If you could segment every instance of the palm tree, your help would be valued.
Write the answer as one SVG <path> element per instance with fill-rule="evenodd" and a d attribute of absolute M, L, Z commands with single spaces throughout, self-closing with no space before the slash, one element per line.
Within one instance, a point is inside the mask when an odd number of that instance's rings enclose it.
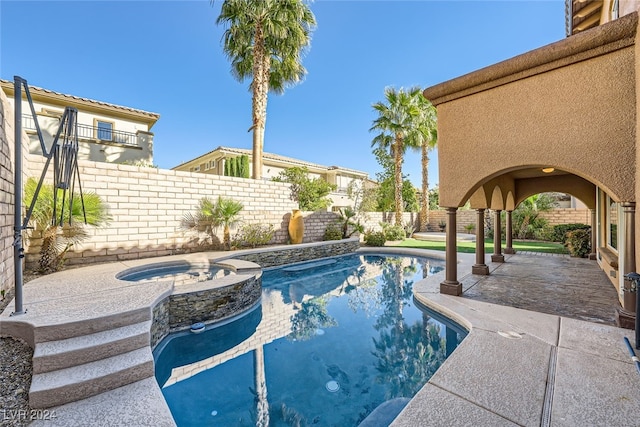
<path fill-rule="evenodd" d="M 217 240 L 215 233 L 216 228 L 220 226 L 224 226 L 223 237 L 223 245 L 225 249 L 230 249 L 230 227 L 239 221 L 238 214 L 243 208 L 242 203 L 229 199 L 219 197 L 215 203 L 206 196 L 200 200 L 195 214 L 188 213 L 184 215 L 181 224 L 182 228 L 188 230 L 206 233 L 211 240 L 212 246 Z"/>
<path fill-rule="evenodd" d="M 402 225 L 402 210 L 403 206 L 402 195 L 402 169 L 403 157 L 407 146 L 414 148 L 420 147 L 424 138 L 422 133 L 425 127 L 421 125 L 424 115 L 422 111 L 420 98 L 424 99 L 419 87 L 415 87 L 408 90 L 401 89 L 397 90 L 389 87 L 385 89 L 385 102 L 374 103 L 373 107 L 378 114 L 370 130 L 381 132 L 372 140 L 372 146 L 377 146 L 384 149 L 389 149 L 394 159 L 395 217 L 395 225 Z"/>
<path fill-rule="evenodd" d="M 306 73 L 306 69 L 301 65 L 301 58 L 306 48 L 310 45 L 311 33 L 316 24 L 314 16 L 307 4 L 301 0 L 225 0 L 222 4 L 221 11 L 216 23 L 227 25 L 223 37 L 223 48 L 232 65 L 232 75 L 241 82 L 251 76 L 252 105 L 253 157 L 252 179 L 260 179 L 262 172 L 262 161 L 268 92 L 283 93 L 286 88 L 300 82 Z"/>
<path fill-rule="evenodd" d="M 236 224 L 239 220 L 238 216 L 243 207 L 242 203 L 239 202 L 232 199 L 227 199 L 219 197 L 214 209 L 213 224 L 214 227 L 221 226 L 223 227 L 223 243 L 225 248 L 230 249 L 231 246 L 230 241 L 230 227 Z"/>
<path fill-rule="evenodd" d="M 105 225 L 112 219 L 108 213 L 107 206 L 97 194 L 91 192 L 83 193 L 81 203 L 79 194 L 73 194 L 74 203 L 69 206 L 69 196 L 67 194 L 62 218 L 53 219 L 54 193 L 56 201 L 57 213 L 62 207 L 63 194 L 61 190 L 54 191 L 53 185 L 44 184 L 41 188 L 35 203 L 30 222 L 36 231 L 42 235 L 42 243 L 39 253 L 39 271 L 43 273 L 50 273 L 58 270 L 63 266 L 66 253 L 75 245 L 90 237 L 85 226 L 86 225 L 97 227 Z M 34 198 L 37 186 L 37 179 L 29 178 L 26 183 L 24 191 L 24 199 L 25 205 L 30 206 Z"/>
<path fill-rule="evenodd" d="M 420 231 L 427 231 L 427 226 L 429 222 L 429 200 L 428 177 L 428 172 L 429 160 L 428 153 L 436 147 L 437 141 L 437 120 L 435 107 L 421 95 L 419 97 L 420 108 L 423 114 L 418 135 L 422 140 L 420 145 L 421 151 L 422 180 L 420 218 Z"/>

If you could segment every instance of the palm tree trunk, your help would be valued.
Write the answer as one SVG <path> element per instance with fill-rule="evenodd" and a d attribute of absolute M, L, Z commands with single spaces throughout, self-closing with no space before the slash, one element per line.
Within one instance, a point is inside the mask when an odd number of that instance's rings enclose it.
<path fill-rule="evenodd" d="M 58 255 L 55 246 L 56 239 L 58 230 L 58 226 L 50 226 L 43 232 L 42 241 L 42 245 L 40 249 L 39 270 L 43 273 L 50 273 L 56 271 L 55 262 Z"/>
<path fill-rule="evenodd" d="M 403 210 L 402 189 L 402 144 L 403 140 L 401 135 L 396 135 L 394 147 L 395 179 L 395 225 L 402 225 L 402 215 Z"/>
<path fill-rule="evenodd" d="M 264 36 L 262 27 L 258 22 L 256 29 L 254 51 L 253 77 L 252 88 L 253 142 L 252 159 L 253 163 L 252 172 L 252 179 L 261 179 L 262 175 L 262 161 L 266 120 L 266 113 L 269 83 L 269 74 L 270 58 L 265 49 L 264 42 Z"/>
<path fill-rule="evenodd" d="M 421 159 L 422 169 L 422 195 L 421 199 L 420 222 L 420 231 L 427 231 L 429 220 L 429 205 L 428 182 L 428 164 L 429 160 L 428 155 L 428 150 L 427 143 L 423 142 L 421 147 L 422 153 Z"/>

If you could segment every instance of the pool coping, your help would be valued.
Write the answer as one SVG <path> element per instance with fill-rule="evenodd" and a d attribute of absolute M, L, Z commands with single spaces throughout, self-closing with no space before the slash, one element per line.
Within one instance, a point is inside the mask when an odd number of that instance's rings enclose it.
<path fill-rule="evenodd" d="M 574 425 L 576 419 L 587 414 L 594 416 L 606 412 L 606 423 L 620 425 L 628 420 L 628 411 L 622 411 L 612 419 L 611 412 L 594 409 L 593 383 L 612 396 L 624 395 L 633 387 L 628 384 L 637 378 L 629 357 L 617 343 L 625 336 L 631 338 L 632 331 L 440 294 L 438 285 L 444 278 L 444 271 L 414 283 L 414 296 L 417 301 L 440 313 L 469 330 L 468 335 L 423 388 L 416 395 L 394 421 L 392 426 L 481 424 L 489 425 Z M 158 385 L 153 378 L 147 379 L 79 401 L 52 408 L 58 418 L 49 421 L 37 420 L 31 425 L 148 425 L 171 426 L 175 424 Z M 228 252 L 191 254 L 130 261 L 94 266 L 104 275 L 127 268 L 166 260 L 205 256 L 218 262 L 240 255 L 243 251 Z M 359 248 L 358 253 L 369 252 L 431 257 L 444 259 L 444 252 L 386 247 Z M 69 285 L 68 280 L 55 280 L 46 286 L 42 281 L 44 297 L 33 301 L 27 298 L 27 309 L 35 303 L 44 302 L 54 289 Z M 475 255 L 458 253 L 458 277 L 464 277 L 475 260 Z M 81 276 L 81 269 L 68 270 L 70 277 Z M 504 338 L 504 332 L 520 335 L 520 339 Z M 65 296 L 57 294 L 55 300 L 62 304 Z M 11 311 L 9 305 L 0 318 L 0 327 L 6 311 Z M 492 270 L 498 266 L 487 261 Z M 94 278 L 95 284 L 106 280 Z M 585 379 L 585 372 L 594 377 Z M 599 368 L 593 373 L 594 362 Z M 477 357 L 488 353 L 491 357 Z"/>

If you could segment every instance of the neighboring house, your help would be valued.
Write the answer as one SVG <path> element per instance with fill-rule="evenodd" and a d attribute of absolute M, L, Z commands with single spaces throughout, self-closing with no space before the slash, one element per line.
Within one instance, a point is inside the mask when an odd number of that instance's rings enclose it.
<path fill-rule="evenodd" d="M 459 296 L 463 289 L 457 277 L 455 243 L 456 211 L 469 200 L 481 225 L 487 208 L 495 215 L 506 210 L 506 234 L 497 220 L 495 234 L 507 236 L 504 252 L 511 253 L 511 212 L 528 196 L 544 192 L 563 192 L 579 198 L 591 211 L 592 237 L 592 258 L 597 261 L 619 294 L 618 322 L 627 326 L 635 316 L 635 294 L 625 290 L 625 275 L 640 269 L 640 228 L 635 204 L 640 195 L 640 165 L 639 92 L 640 54 L 638 1 L 568 1 L 567 8 L 568 38 L 426 89 L 423 94 L 436 106 L 438 114 L 438 145 L 440 205 L 448 210 L 447 245 L 446 279 L 441 283 L 440 292 Z M 483 244 L 477 244 L 475 274 L 489 274 Z M 497 244 L 491 261 L 503 262 L 502 248 Z"/>
<path fill-rule="evenodd" d="M 30 85 L 29 88 L 38 122 L 41 129 L 47 150 L 49 150 L 57 131 L 65 107 L 69 106 L 78 109 L 79 158 L 93 161 L 113 163 L 132 163 L 153 164 L 153 134 L 149 131 L 159 118 L 158 114 L 80 97 L 60 93 Z M 23 90 L 22 113 L 22 125 L 29 138 L 29 152 L 35 154 L 43 154 L 37 134 L 35 124 L 26 96 Z M 14 82 L 0 79 L 0 86 L 7 96 L 13 108 L 14 100 Z"/>
<path fill-rule="evenodd" d="M 265 152 L 263 156 L 263 174 L 262 179 L 269 180 L 277 176 L 287 168 L 296 167 L 307 167 L 310 178 L 321 178 L 338 187 L 329 196 L 332 200 L 332 211 L 347 206 L 353 206 L 353 202 L 347 195 L 347 188 L 351 181 L 361 182 L 368 179 L 368 173 L 336 166 L 325 166 Z M 194 159 L 185 162 L 173 168 L 173 170 L 195 172 L 219 175 L 224 175 L 224 162 L 228 159 L 246 155 L 252 160 L 252 151 L 248 149 L 241 149 L 221 146 L 216 149 Z"/>

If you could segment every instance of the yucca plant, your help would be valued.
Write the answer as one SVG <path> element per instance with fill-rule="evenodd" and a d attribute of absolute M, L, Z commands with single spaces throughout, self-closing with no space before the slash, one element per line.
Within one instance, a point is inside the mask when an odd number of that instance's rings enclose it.
<path fill-rule="evenodd" d="M 85 192 L 82 196 L 84 203 L 84 214 L 80 194 L 74 193 L 73 198 L 73 205 L 69 207 L 70 194 L 67 194 L 63 207 L 63 190 L 54 191 L 53 184 L 43 184 L 38 195 L 30 220 L 30 225 L 42 235 L 42 243 L 39 254 L 39 271 L 43 273 L 49 273 L 57 271 L 63 266 L 67 252 L 75 245 L 87 239 L 89 235 L 86 226 L 98 227 L 107 225 L 111 218 L 108 213 L 108 207 L 99 196 L 92 192 Z M 25 184 L 24 193 L 24 202 L 26 207 L 30 206 L 34 198 L 37 186 L 37 179 L 29 178 Z M 56 219 L 53 218 L 54 193 L 57 207 Z M 61 226 L 60 215 L 61 209 L 63 213 Z"/>
<path fill-rule="evenodd" d="M 229 199 L 219 197 L 215 203 L 206 196 L 200 200 L 195 214 L 189 213 L 185 214 L 182 221 L 182 226 L 184 229 L 207 233 L 211 239 L 212 243 L 216 241 L 215 232 L 218 226 L 223 226 L 223 245 L 225 249 L 230 249 L 231 244 L 230 227 L 236 224 L 239 220 L 238 216 L 243 207 L 242 203 Z"/>

